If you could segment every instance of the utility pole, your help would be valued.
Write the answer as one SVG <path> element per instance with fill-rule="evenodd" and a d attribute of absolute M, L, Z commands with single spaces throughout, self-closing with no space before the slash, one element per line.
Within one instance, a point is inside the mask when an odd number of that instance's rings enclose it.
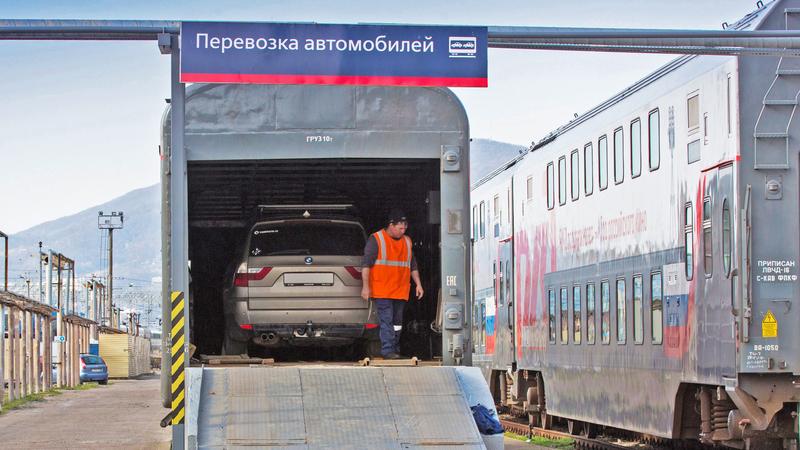
<path fill-rule="evenodd" d="M 3 238 L 5 242 L 4 261 L 4 290 L 8 292 L 8 259 L 9 255 L 8 236 L 4 233 L 0 231 L 0 238 Z"/>
<path fill-rule="evenodd" d="M 44 254 L 42 252 L 42 241 L 38 241 L 39 251 L 39 294 L 38 301 L 42 304 L 44 296 L 43 283 L 43 275 L 42 271 L 43 267 L 42 263 L 43 263 Z"/>
<path fill-rule="evenodd" d="M 56 334 L 59 339 L 55 344 L 56 358 L 56 385 L 60 387 L 64 386 L 67 367 L 66 353 L 67 345 L 71 344 L 61 341 L 65 335 L 64 323 L 64 315 L 69 313 L 68 309 L 71 292 L 73 299 L 75 295 L 75 264 L 74 260 L 50 249 L 47 255 L 40 253 L 40 264 L 47 265 L 47 279 L 46 300 L 47 304 L 57 308 L 56 319 Z M 56 283 L 55 301 L 53 297 L 53 282 L 54 270 L 56 279 Z M 64 272 L 69 272 L 72 276 L 66 275 L 66 289 L 64 289 Z M 62 292 L 66 294 L 66 298 L 62 297 Z"/>
<path fill-rule="evenodd" d="M 23 275 L 20 275 L 19 278 L 23 280 L 26 283 L 27 287 L 27 298 L 30 299 L 31 299 L 30 290 L 31 280 L 30 278 Z"/>
<path fill-rule="evenodd" d="M 109 306 L 113 312 L 113 231 L 116 229 L 122 229 L 124 222 L 124 213 L 121 211 L 113 211 L 108 214 L 104 214 L 103 211 L 99 211 L 98 218 L 98 228 L 108 230 L 108 268 L 107 291 Z"/>

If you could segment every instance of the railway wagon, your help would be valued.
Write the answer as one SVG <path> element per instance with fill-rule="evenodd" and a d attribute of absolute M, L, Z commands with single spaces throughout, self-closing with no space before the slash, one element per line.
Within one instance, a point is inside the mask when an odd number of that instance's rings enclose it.
<path fill-rule="evenodd" d="M 668 439 L 688 439 L 740 448 L 795 447 L 797 402 L 800 398 L 800 357 L 798 291 L 798 150 L 800 127 L 795 117 L 800 89 L 800 62 L 797 58 L 714 56 L 684 56 L 675 60 L 547 136 L 527 152 L 476 183 L 471 192 L 473 305 L 472 310 L 473 363 L 482 367 L 498 404 L 540 426 L 549 426 L 554 417 L 567 421 L 570 431 L 593 435 L 601 425 Z M 800 26 L 800 1 L 787 0 L 768 3 L 729 28 L 743 30 L 797 30 Z"/>
<path fill-rule="evenodd" d="M 449 89 L 363 86 L 260 85 L 196 83 L 187 87 L 184 131 L 186 163 L 176 165 L 171 142 L 172 108 L 166 110 L 163 120 L 162 197 L 162 247 L 164 280 L 168 280 L 174 266 L 189 269 L 191 282 L 184 288 L 172 285 L 171 290 L 187 289 L 187 342 L 196 347 L 196 355 L 219 355 L 225 340 L 227 302 L 238 300 L 223 293 L 240 260 L 243 242 L 250 232 L 251 218 L 263 205 L 287 207 L 314 205 L 353 205 L 365 230 L 372 232 L 384 226 L 389 208 L 403 208 L 408 215 L 413 246 L 426 294 L 422 301 L 410 301 L 404 316 L 402 351 L 428 359 L 440 357 L 445 365 L 470 365 L 469 353 L 464 351 L 464 314 L 469 283 L 467 254 L 469 238 L 466 215 L 468 208 L 469 139 L 467 116 L 460 102 Z M 283 303 L 269 311 L 290 318 L 313 309 L 317 314 L 293 326 L 327 332 L 320 324 L 342 324 L 352 306 L 331 301 L 337 293 L 319 297 L 317 304 L 298 301 L 287 276 L 272 282 L 285 287 Z M 295 272 L 330 273 L 322 258 L 300 256 L 303 266 Z M 162 402 L 170 405 L 170 372 L 162 372 Z M 187 243 L 185 260 L 170 257 L 172 247 L 183 240 Z M 263 302 L 247 301 L 248 307 L 261 312 L 267 309 Z M 181 234 L 171 234 L 173 222 L 186 224 Z M 173 324 L 164 320 L 163 339 L 168 339 Z M 186 196 L 173 195 L 173 188 L 183 184 Z M 171 367 L 170 353 L 163 354 L 162 367 Z M 163 317 L 170 317 L 169 301 L 164 303 Z M 163 297 L 170 299 L 166 282 Z M 246 282 L 245 292 L 256 290 Z M 437 320 L 439 309 L 445 313 Z"/>

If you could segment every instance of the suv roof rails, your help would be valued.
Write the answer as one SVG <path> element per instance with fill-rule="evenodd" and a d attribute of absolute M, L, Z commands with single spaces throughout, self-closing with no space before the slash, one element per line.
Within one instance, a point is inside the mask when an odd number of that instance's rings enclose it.
<path fill-rule="evenodd" d="M 341 220 L 361 222 L 356 208 L 351 204 L 269 204 L 265 205 L 258 205 L 256 214 L 252 221 L 273 220 L 297 220 L 318 218 L 322 219 Z"/>
<path fill-rule="evenodd" d="M 259 211 L 268 210 L 318 210 L 343 211 L 354 208 L 354 205 L 350 204 L 287 204 L 283 205 L 279 204 L 266 204 L 262 205 L 258 205 Z"/>

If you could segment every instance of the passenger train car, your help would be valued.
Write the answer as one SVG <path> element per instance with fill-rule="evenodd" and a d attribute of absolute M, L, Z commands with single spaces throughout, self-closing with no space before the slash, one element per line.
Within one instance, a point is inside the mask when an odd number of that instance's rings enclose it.
<path fill-rule="evenodd" d="M 556 131 L 516 159 L 472 186 L 473 284 L 472 333 L 473 363 L 483 368 L 498 403 L 544 427 L 556 416 L 567 421 L 571 431 L 594 434 L 601 425 L 669 439 L 688 439 L 734 447 L 777 448 L 795 446 L 800 380 L 800 309 L 798 302 L 799 205 L 798 174 L 800 127 L 794 118 L 800 93 L 800 63 L 797 58 L 713 56 L 682 56 Z M 729 28 L 742 30 L 800 28 L 800 1 L 785 0 L 768 3 Z"/>

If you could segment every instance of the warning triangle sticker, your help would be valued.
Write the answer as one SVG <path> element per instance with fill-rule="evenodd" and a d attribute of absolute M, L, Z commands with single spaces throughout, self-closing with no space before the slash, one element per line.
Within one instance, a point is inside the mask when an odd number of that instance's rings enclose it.
<path fill-rule="evenodd" d="M 771 311 L 772 310 L 768 310 L 763 320 L 762 319 L 762 323 L 777 323 L 777 322 L 774 316 Z"/>

